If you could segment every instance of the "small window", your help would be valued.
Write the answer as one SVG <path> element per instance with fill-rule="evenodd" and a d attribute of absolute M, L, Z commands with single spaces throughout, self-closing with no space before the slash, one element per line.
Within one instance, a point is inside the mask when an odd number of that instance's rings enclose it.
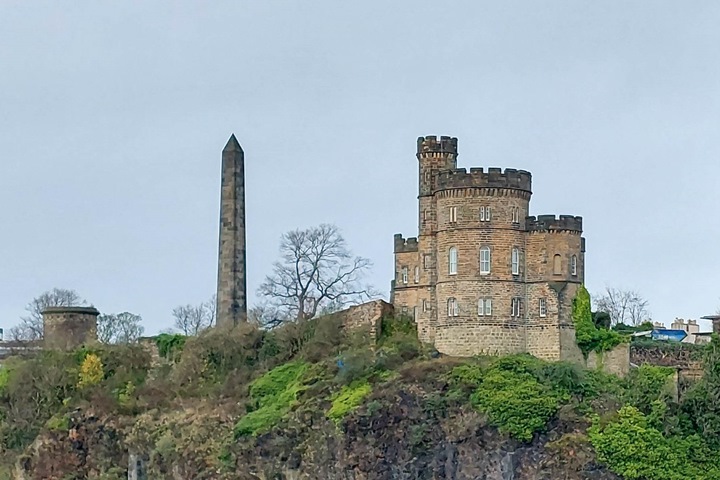
<path fill-rule="evenodd" d="M 449 251 L 449 275 L 453 275 L 457 274 L 457 270 L 458 256 L 457 250 L 455 247 L 451 247 Z"/>
<path fill-rule="evenodd" d="M 448 299 L 448 316 L 451 317 L 457 317 L 459 314 L 459 307 L 458 303 L 456 299 L 452 297 Z"/>
<path fill-rule="evenodd" d="M 422 223 L 425 223 L 427 220 L 427 211 L 425 210 L 423 210 L 421 215 L 421 219 Z"/>
<path fill-rule="evenodd" d="M 480 207 L 480 221 L 485 222 L 489 222 L 490 220 L 490 207 L 488 206 L 484 206 Z"/>
<path fill-rule="evenodd" d="M 478 316 L 492 316 L 492 299 L 478 299 Z"/>
<path fill-rule="evenodd" d="M 420 271 L 419 267 L 416 266 L 414 270 L 414 283 L 419 283 L 420 275 Z"/>
<path fill-rule="evenodd" d="M 425 299 L 423 299 L 422 302 L 422 311 L 425 312 L 429 311 L 429 305 L 427 300 Z"/>
<path fill-rule="evenodd" d="M 417 321 L 417 316 L 418 310 L 417 306 L 414 306 L 413 309 L 413 320 L 416 321 Z"/>
<path fill-rule="evenodd" d="M 403 267 L 402 270 L 402 282 L 403 284 L 407 284 L 408 282 L 408 269 L 407 267 Z"/>
<path fill-rule="evenodd" d="M 546 317 L 547 313 L 547 305 L 546 298 L 540 298 L 539 301 L 539 316 L 542 317 Z"/>
<path fill-rule="evenodd" d="M 514 317 L 520 317 L 522 312 L 521 305 L 521 299 L 516 297 L 511 300 L 511 316 Z"/>
<path fill-rule="evenodd" d="M 519 251 L 517 248 L 513 248 L 511 254 L 511 263 L 512 275 L 519 275 Z"/>
<path fill-rule="evenodd" d="M 428 170 L 426 170 L 425 173 L 425 180 L 426 182 L 430 182 L 431 178 L 431 172 Z"/>
<path fill-rule="evenodd" d="M 489 274 L 490 272 L 491 261 L 490 248 L 486 246 L 480 249 L 480 274 Z"/>
<path fill-rule="evenodd" d="M 430 268 L 430 255 L 426 254 L 424 255 L 423 256 L 423 268 L 427 269 Z"/>
<path fill-rule="evenodd" d="M 562 266 L 561 257 L 559 254 L 555 254 L 553 260 L 553 273 L 556 275 L 561 275 L 562 273 Z"/>
<path fill-rule="evenodd" d="M 519 207 L 511 207 L 511 219 L 512 223 L 519 223 Z"/>
<path fill-rule="evenodd" d="M 449 222 L 452 223 L 456 223 L 457 221 L 457 208 L 456 206 L 452 206 L 449 210 Z"/>
<path fill-rule="evenodd" d="M 577 258 L 574 254 L 571 258 L 571 275 L 573 276 L 577 276 Z"/>

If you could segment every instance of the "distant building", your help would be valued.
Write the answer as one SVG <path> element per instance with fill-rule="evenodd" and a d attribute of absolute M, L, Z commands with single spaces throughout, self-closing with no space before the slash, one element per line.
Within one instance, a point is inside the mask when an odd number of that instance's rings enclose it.
<path fill-rule="evenodd" d="M 674 322 L 672 323 L 670 328 L 674 330 L 682 330 L 686 332 L 687 336 L 681 341 L 684 343 L 689 343 L 693 344 L 697 343 L 696 341 L 697 335 L 699 332 L 699 326 L 696 320 L 685 320 L 680 318 L 676 318 Z"/>

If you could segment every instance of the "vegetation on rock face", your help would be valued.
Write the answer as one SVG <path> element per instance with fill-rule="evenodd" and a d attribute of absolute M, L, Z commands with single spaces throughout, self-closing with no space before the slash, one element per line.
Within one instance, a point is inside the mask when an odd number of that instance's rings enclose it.
<path fill-rule="evenodd" d="M 614 331 L 597 327 L 593 319 L 590 296 L 584 285 L 581 285 L 573 301 L 572 310 L 572 314 L 575 327 L 576 341 L 583 354 L 587 356 L 589 352 L 594 351 L 599 353 L 611 350 L 624 341 L 624 337 L 620 334 Z"/>
<path fill-rule="evenodd" d="M 250 396 L 253 401 L 252 407 L 254 409 L 241 418 L 235 426 L 235 436 L 257 435 L 268 430 L 280 421 L 296 403 L 298 394 L 303 390 L 302 376 L 308 370 L 308 364 L 301 362 L 291 362 L 275 368 L 253 382 L 250 386 Z"/>
<path fill-rule="evenodd" d="M 332 479 L 325 464 L 357 469 L 358 457 L 367 471 L 406 471 L 405 478 L 424 478 L 419 472 L 434 472 L 446 463 L 447 448 L 459 441 L 476 449 L 470 462 L 482 463 L 483 448 L 519 452 L 527 449 L 538 464 L 563 459 L 541 478 L 589 478 L 583 468 L 597 469 L 598 461 L 626 479 L 660 480 L 720 478 L 720 400 L 720 340 L 716 339 L 704 350 L 705 376 L 678 397 L 673 369 L 644 365 L 623 379 L 564 362 L 546 362 L 525 354 L 502 357 L 434 358 L 418 341 L 412 320 L 383 318 L 379 342 L 371 347 L 362 331 L 349 334 L 335 320 L 294 322 L 267 332 L 245 324 L 229 331 L 213 330 L 192 338 L 166 336 L 156 341 L 165 347 L 160 367 L 151 368 L 149 355 L 142 347 L 130 345 L 83 348 L 73 352 L 44 352 L 33 358 L 7 360 L 0 371 L 0 471 L 23 455 L 27 478 L 118 478 L 118 465 L 127 465 L 126 449 L 147 453 L 148 478 L 197 478 L 230 480 L 249 467 L 265 478 L 277 478 L 282 471 L 307 469 L 297 474 Z M 575 311 L 586 319 L 589 303 L 581 298 Z"/>
<path fill-rule="evenodd" d="M 332 397 L 332 405 L 326 415 L 337 424 L 348 414 L 359 407 L 367 396 L 372 392 L 372 386 L 366 381 L 356 381 L 349 385 L 344 387 L 336 394 Z"/>

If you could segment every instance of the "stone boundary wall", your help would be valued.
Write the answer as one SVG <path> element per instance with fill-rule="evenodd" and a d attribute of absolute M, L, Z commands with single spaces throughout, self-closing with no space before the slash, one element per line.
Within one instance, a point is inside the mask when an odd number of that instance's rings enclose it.
<path fill-rule="evenodd" d="M 598 353 L 594 352 L 590 352 L 586 360 L 586 367 L 590 369 L 599 369 L 607 373 L 616 375 L 620 377 L 624 377 L 629 373 L 630 365 L 630 344 L 624 343 L 619 345 L 612 350 L 605 352 Z"/>
<path fill-rule="evenodd" d="M 393 305 L 382 300 L 375 300 L 366 303 L 351 307 L 331 315 L 335 318 L 339 318 L 346 329 L 367 329 L 372 340 L 376 342 L 380 333 L 381 319 L 385 316 L 394 314 L 394 309 Z"/>

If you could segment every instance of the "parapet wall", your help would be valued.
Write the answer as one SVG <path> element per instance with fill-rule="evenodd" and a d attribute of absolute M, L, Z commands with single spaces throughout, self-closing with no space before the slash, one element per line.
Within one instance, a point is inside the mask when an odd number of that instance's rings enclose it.
<path fill-rule="evenodd" d="M 97 318 L 100 312 L 92 307 L 51 307 L 42 311 L 45 348 L 69 350 L 97 342 Z"/>
<path fill-rule="evenodd" d="M 437 190 L 474 187 L 479 188 L 500 188 L 520 190 L 531 193 L 531 173 L 527 171 L 508 168 L 504 170 L 500 168 L 489 168 L 486 173 L 483 168 L 471 168 L 469 173 L 463 168 L 439 172 L 437 180 Z"/>
<path fill-rule="evenodd" d="M 526 226 L 527 230 L 532 232 L 563 231 L 582 233 L 582 217 L 569 215 L 560 215 L 559 218 L 554 215 L 539 215 L 538 217 L 530 216 L 526 218 Z"/>
<path fill-rule="evenodd" d="M 418 252 L 418 242 L 417 237 L 411 237 L 406 239 L 400 234 L 394 234 L 394 253 L 399 253 Z"/>
<path fill-rule="evenodd" d="M 423 137 L 419 137 L 417 141 L 417 153 L 418 155 L 426 153 L 448 153 L 457 154 L 458 139 L 453 137 L 445 136 L 441 136 L 439 140 L 436 136 L 427 136 Z"/>

